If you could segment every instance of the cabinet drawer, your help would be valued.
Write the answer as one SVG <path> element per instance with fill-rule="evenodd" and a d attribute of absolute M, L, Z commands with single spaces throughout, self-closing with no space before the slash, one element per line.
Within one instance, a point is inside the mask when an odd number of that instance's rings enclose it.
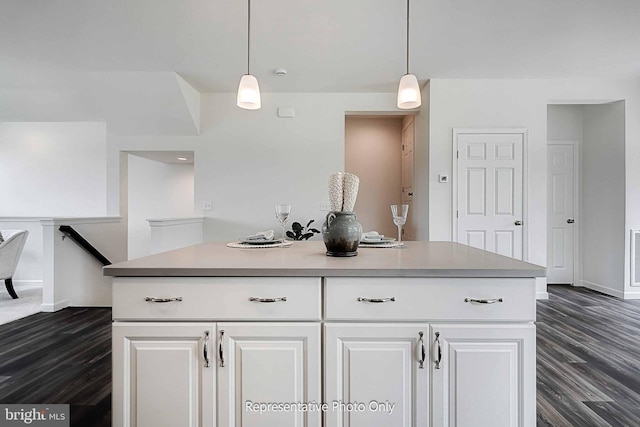
<path fill-rule="evenodd" d="M 188 277 L 183 278 L 169 277 L 115 277 L 113 283 L 113 319 L 118 320 L 321 320 L 321 287 L 319 278 L 280 278 L 276 277 L 258 278 L 251 277 L 247 278 L 237 277 L 222 278 Z M 146 301 L 147 297 L 158 300 L 171 299 L 181 299 L 180 301 L 160 302 Z M 278 299 L 278 302 L 264 302 L 270 299 Z M 286 301 L 279 300 L 286 297 Z"/>
<path fill-rule="evenodd" d="M 327 278 L 325 284 L 325 316 L 327 320 L 410 320 L 435 321 L 442 320 L 465 321 L 534 321 L 536 312 L 535 301 L 535 279 L 521 278 L 517 279 L 499 278 L 345 278 Z M 375 300 L 380 302 L 370 302 L 365 299 Z M 475 302 L 474 300 L 484 301 L 489 303 Z"/>

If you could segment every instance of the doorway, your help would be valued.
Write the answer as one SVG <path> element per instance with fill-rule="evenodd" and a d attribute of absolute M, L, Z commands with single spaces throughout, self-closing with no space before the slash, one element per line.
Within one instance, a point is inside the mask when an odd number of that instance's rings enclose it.
<path fill-rule="evenodd" d="M 162 219 L 194 216 L 194 153 L 190 151 L 129 151 L 127 162 L 127 187 L 126 216 L 128 224 L 128 259 L 146 256 L 155 253 L 152 243 L 149 219 Z"/>
<path fill-rule="evenodd" d="M 549 141 L 547 149 L 547 213 L 548 225 L 547 240 L 548 244 L 547 259 L 547 284 L 574 284 L 574 266 L 575 240 L 576 234 L 574 229 L 576 209 L 576 189 L 578 165 L 577 141 Z"/>
<path fill-rule="evenodd" d="M 526 137 L 526 129 L 454 129 L 453 135 L 454 151 L 454 184 L 453 235 L 457 242 L 517 259 L 526 259 L 526 173 L 525 169 Z"/>
<path fill-rule="evenodd" d="M 392 204 L 406 203 L 410 205 L 407 222 L 403 228 L 403 240 L 413 240 L 415 236 L 412 218 L 411 204 L 413 196 L 414 156 L 415 134 L 414 116 L 383 115 L 358 116 L 345 116 L 345 171 L 356 174 L 361 180 L 355 210 L 364 232 L 373 231 L 392 237 L 397 237 L 397 227 L 393 224 L 390 206 Z"/>

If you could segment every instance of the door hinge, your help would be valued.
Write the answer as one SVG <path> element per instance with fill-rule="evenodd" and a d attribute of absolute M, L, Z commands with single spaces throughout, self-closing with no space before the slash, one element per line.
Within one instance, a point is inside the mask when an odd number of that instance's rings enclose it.
<path fill-rule="evenodd" d="M 456 158 L 459 159 L 459 150 L 457 150 L 456 153 Z"/>
<path fill-rule="evenodd" d="M 459 212 L 460 211 L 456 210 L 456 218 L 459 218 Z"/>

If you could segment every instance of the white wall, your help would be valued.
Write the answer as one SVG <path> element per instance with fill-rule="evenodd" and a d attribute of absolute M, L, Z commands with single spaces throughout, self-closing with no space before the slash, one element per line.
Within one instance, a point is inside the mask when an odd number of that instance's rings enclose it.
<path fill-rule="evenodd" d="M 355 208 L 358 220 L 362 225 L 364 232 L 374 230 L 382 234 L 393 237 L 397 235 L 397 228 L 393 223 L 389 205 L 401 203 L 401 173 L 402 117 L 388 118 L 379 118 L 347 117 L 345 125 L 345 170 L 358 176 L 361 181 Z"/>
<path fill-rule="evenodd" d="M 640 158 L 640 93 L 640 79 L 619 80 L 447 80 L 432 79 L 430 83 L 429 186 L 429 236 L 431 240 L 451 240 L 451 185 L 437 183 L 437 177 L 441 172 L 451 175 L 452 163 L 452 129 L 456 127 L 466 128 L 523 127 L 528 129 L 529 145 L 527 154 L 529 170 L 528 227 L 528 260 L 537 264 L 546 265 L 546 153 L 547 131 L 547 104 L 562 103 L 580 104 L 610 100 L 625 100 L 625 116 L 626 162 Z M 628 229 L 640 227 L 640 192 L 632 191 L 626 186 L 626 240 L 623 246 L 625 251 L 624 284 L 628 284 Z M 626 167 L 626 183 L 640 182 L 640 168 Z"/>
<path fill-rule="evenodd" d="M 235 93 L 207 94 L 202 96 L 201 135 L 192 137 L 166 136 L 122 136 L 110 135 L 108 140 L 109 200 L 109 212 L 118 212 L 119 151 L 166 150 L 176 149 L 194 151 L 196 160 L 194 167 L 196 213 L 205 215 L 205 240 L 231 240 L 261 230 L 278 228 L 273 209 L 275 203 L 292 203 L 291 221 L 304 222 L 314 218 L 320 227 L 327 213 L 320 210 L 320 203 L 328 200 L 327 181 L 330 174 L 344 169 L 345 112 L 397 112 L 395 93 L 375 94 L 263 93 L 263 108 L 254 112 L 235 107 Z M 277 118 L 277 110 L 279 106 L 295 107 L 297 117 L 290 119 Z M 212 201 L 213 211 L 201 211 L 202 201 Z"/>
<path fill-rule="evenodd" d="M 0 213 L 0 217 L 37 216 L 97 216 L 106 214 L 106 123 L 0 123 Z"/>
<path fill-rule="evenodd" d="M 621 297 L 624 295 L 625 220 L 625 145 L 624 122 L 625 107 L 623 101 L 610 104 L 584 106 L 584 128 L 582 176 L 582 220 L 580 226 L 582 245 L 582 279 L 585 286 Z"/>
<path fill-rule="evenodd" d="M 191 216 L 194 211 L 194 169 L 193 164 L 169 164 L 152 160 L 135 155 L 129 155 L 128 162 L 128 249 L 129 259 L 146 256 L 156 252 L 151 246 L 151 231 L 147 219 L 152 219 Z"/>
<path fill-rule="evenodd" d="M 412 213 L 408 219 L 415 233 L 415 240 L 430 240 L 429 204 L 430 200 L 429 186 L 430 170 L 430 92 L 431 84 L 429 81 L 421 92 L 422 104 L 419 114 L 414 116 L 415 135 L 414 146 L 414 196 L 412 204 Z"/>
<path fill-rule="evenodd" d="M 568 140 L 581 142 L 583 138 L 584 105 L 549 105 L 547 109 L 547 130 L 548 140 Z"/>

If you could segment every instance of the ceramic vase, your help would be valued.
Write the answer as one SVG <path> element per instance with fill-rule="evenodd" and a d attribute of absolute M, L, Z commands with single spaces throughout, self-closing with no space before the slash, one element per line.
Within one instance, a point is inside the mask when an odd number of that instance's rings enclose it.
<path fill-rule="evenodd" d="M 322 233 L 324 242 L 327 249 L 326 256 L 345 257 L 356 256 L 359 243 L 362 233 L 362 226 L 357 220 L 354 212 L 338 211 L 331 211 L 327 216 L 322 227 Z"/>

